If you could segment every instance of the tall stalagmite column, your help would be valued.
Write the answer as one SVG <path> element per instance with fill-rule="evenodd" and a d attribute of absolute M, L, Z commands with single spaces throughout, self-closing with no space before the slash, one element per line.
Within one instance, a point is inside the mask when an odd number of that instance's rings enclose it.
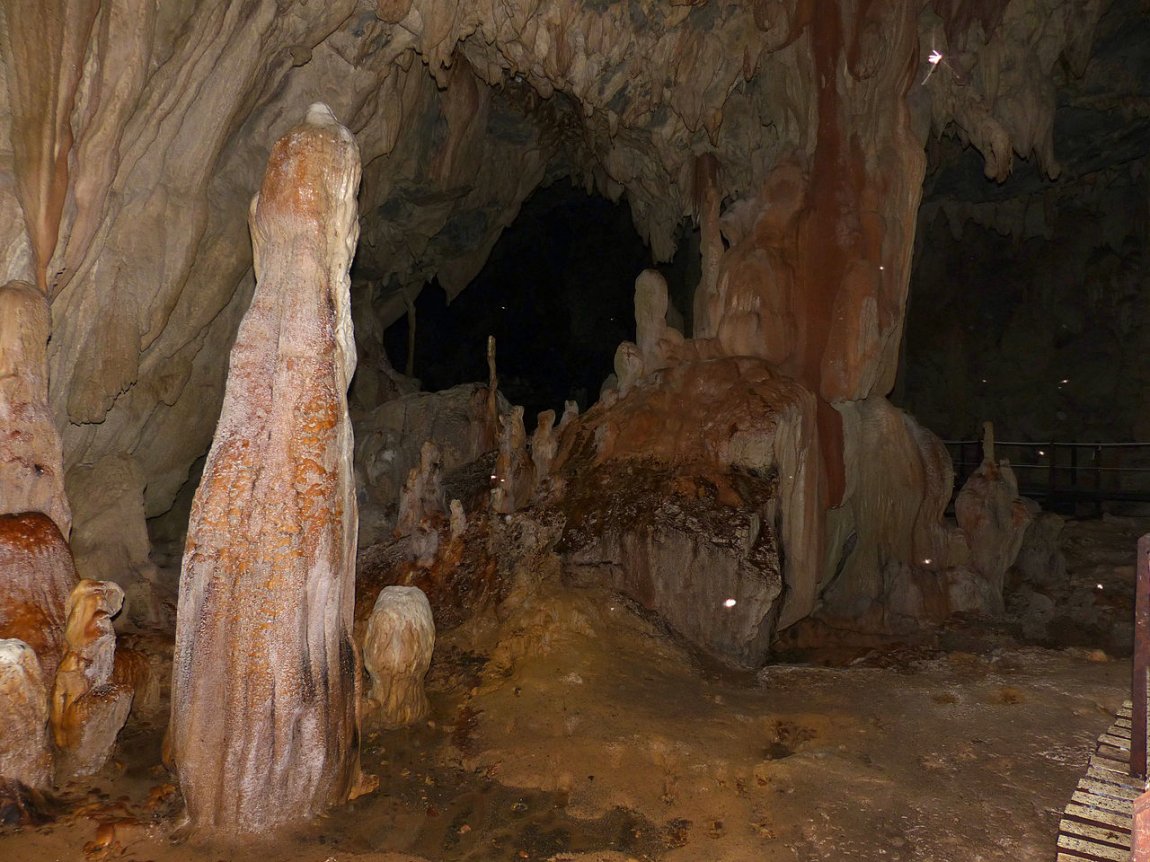
<path fill-rule="evenodd" d="M 192 827 L 225 832 L 260 832 L 292 820 L 305 819 L 347 798 L 358 775 L 356 659 L 351 639 L 357 516 L 352 465 L 352 433 L 345 400 L 355 361 L 347 276 L 358 236 L 356 196 L 361 171 L 357 144 L 324 104 L 318 104 L 273 147 L 263 184 L 250 211 L 257 288 L 233 347 L 222 413 L 192 510 L 181 578 L 172 696 L 171 745 Z"/>

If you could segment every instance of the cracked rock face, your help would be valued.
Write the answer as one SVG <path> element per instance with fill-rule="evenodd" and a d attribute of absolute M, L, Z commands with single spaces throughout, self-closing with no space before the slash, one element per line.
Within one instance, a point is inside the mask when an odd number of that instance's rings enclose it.
<path fill-rule="evenodd" d="M 218 832 L 257 832 L 311 816 L 347 798 L 358 776 L 357 661 L 351 637 L 357 516 L 352 466 L 352 438 L 345 397 L 355 361 L 348 295 L 348 272 L 357 237 L 355 196 L 360 176 L 359 153 L 352 136 L 321 103 L 274 146 L 263 185 L 250 210 L 258 287 L 232 352 L 225 404 L 193 507 L 181 578 L 172 689 L 171 747 L 192 826 Z"/>
<path fill-rule="evenodd" d="M 597 499 L 569 501 L 570 510 L 591 505 L 591 511 L 576 513 L 560 545 L 569 580 L 576 585 L 606 584 L 656 613 L 683 637 L 708 653 L 735 664 L 756 668 L 765 663 L 775 631 L 783 588 L 778 539 L 768 513 L 777 506 L 775 481 L 749 474 L 672 471 L 646 462 L 611 465 L 587 476 L 588 492 Z"/>

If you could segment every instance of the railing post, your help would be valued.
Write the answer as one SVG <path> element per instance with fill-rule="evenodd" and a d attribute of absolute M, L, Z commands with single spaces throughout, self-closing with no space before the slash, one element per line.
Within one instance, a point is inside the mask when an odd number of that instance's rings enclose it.
<path fill-rule="evenodd" d="M 1133 666 L 1131 694 L 1132 710 L 1132 726 L 1130 752 L 1130 774 L 1144 780 L 1147 776 L 1147 707 L 1148 685 L 1147 672 L 1150 667 L 1150 533 L 1138 539 L 1137 547 Z"/>
<path fill-rule="evenodd" d="M 1071 472 L 1070 476 L 1071 488 L 1070 492 L 1071 508 L 1071 516 L 1077 516 L 1078 512 L 1078 453 L 1079 449 L 1078 444 L 1070 444 L 1071 462 Z"/>
<path fill-rule="evenodd" d="M 1101 518 L 1103 511 L 1103 489 L 1102 485 L 1103 481 L 1102 466 L 1103 454 L 1105 450 L 1102 446 L 1097 446 L 1095 450 L 1095 516 Z"/>

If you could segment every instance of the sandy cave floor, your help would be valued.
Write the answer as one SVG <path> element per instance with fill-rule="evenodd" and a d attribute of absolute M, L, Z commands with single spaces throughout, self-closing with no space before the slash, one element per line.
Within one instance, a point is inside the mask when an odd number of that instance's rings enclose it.
<path fill-rule="evenodd" d="M 259 844 L 213 844 L 171 838 L 181 819 L 179 796 L 160 762 L 161 728 L 128 725 L 113 763 L 92 780 L 68 785 L 45 807 L 45 823 L 0 831 L 0 860 L 122 859 L 137 862 L 403 862 L 407 860 L 766 860 L 1051 860 L 1059 817 L 1096 741 L 1129 691 L 1130 661 L 1121 657 L 1133 580 L 1134 541 L 1150 520 L 1111 518 L 1070 523 L 1064 535 L 1071 580 L 1050 593 L 1057 606 L 1076 609 L 1039 645 L 1024 643 L 1018 621 L 956 623 L 920 642 L 839 653 L 836 665 L 774 664 L 754 675 L 720 669 L 685 650 L 656 625 L 607 593 L 566 590 L 544 572 L 524 581 L 493 616 L 442 634 L 428 683 L 432 718 L 414 729 L 365 732 L 364 767 L 380 778 L 380 789 L 296 831 Z"/>

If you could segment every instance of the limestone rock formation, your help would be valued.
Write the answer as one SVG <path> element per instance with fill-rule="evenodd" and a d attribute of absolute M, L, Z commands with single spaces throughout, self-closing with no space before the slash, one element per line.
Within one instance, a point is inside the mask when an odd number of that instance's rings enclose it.
<path fill-rule="evenodd" d="M 581 553 L 603 537 L 604 577 L 711 651 L 743 664 L 762 661 L 776 627 L 788 625 L 810 613 L 815 605 L 823 563 L 823 513 L 827 491 L 820 451 L 817 398 L 798 383 L 776 373 L 763 359 L 732 357 L 675 365 L 640 380 L 627 397 L 610 404 L 600 403 L 578 418 L 564 435 L 554 470 L 567 481 L 559 504 L 569 519 L 562 545 L 568 558 L 585 566 L 597 552 Z M 648 471 L 666 484 L 679 475 L 690 489 L 704 476 L 711 487 L 721 488 L 737 481 L 731 474 L 743 471 L 763 486 L 746 497 L 736 491 L 679 493 L 704 504 L 677 503 L 665 511 L 655 502 L 656 492 L 642 502 L 621 503 L 617 497 L 641 496 L 643 485 L 599 494 L 595 480 L 625 471 L 633 462 L 648 463 Z M 676 554 L 694 562 L 684 571 L 673 561 Z M 655 553 L 660 538 L 672 544 Z M 705 516 L 692 510 L 700 505 L 710 513 Z"/>
<path fill-rule="evenodd" d="M 66 539 L 71 528 L 71 513 L 65 494 L 60 438 L 48 403 L 47 345 L 51 329 L 51 315 L 45 295 L 30 283 L 15 281 L 0 286 L 0 426 L 5 429 L 0 438 L 0 514 L 40 510 L 50 516 Z"/>
<path fill-rule="evenodd" d="M 527 440 L 523 417 L 524 411 L 521 406 L 513 406 L 511 411 L 500 419 L 499 447 L 494 469 L 491 497 L 493 511 L 502 514 L 511 513 L 527 505 L 535 488 L 535 469 L 527 450 Z"/>
<path fill-rule="evenodd" d="M 413 292 L 435 275 L 451 297 L 465 287 L 530 192 L 561 173 L 615 200 L 624 193 L 657 260 L 670 259 L 683 218 L 698 213 L 706 234 L 707 297 L 725 272 L 727 295 L 774 306 L 796 267 L 816 288 L 792 301 L 793 319 L 759 315 L 775 344 L 793 323 L 804 332 L 804 382 L 813 392 L 824 346 L 833 371 L 850 356 L 865 357 L 858 392 L 881 391 L 892 379 L 926 136 L 912 121 L 945 128 L 965 94 L 937 75 L 923 88 L 920 38 L 938 31 L 991 67 L 1027 94 L 1043 94 L 1043 84 L 1003 60 L 1043 34 L 1040 68 L 1047 69 L 1068 45 L 1077 58 L 1088 39 L 1091 16 L 1010 14 L 996 39 L 960 8 L 885 6 L 860 14 L 829 3 L 646 6 L 630 15 L 620 6 L 549 0 L 537 9 L 516 3 L 464 8 L 454 1 L 414 0 L 381 17 L 354 0 L 318 4 L 211 0 L 161 7 L 134 1 L 128 6 L 20 3 L 0 47 L 4 98 L 0 111 L 3 262 L 13 276 L 44 284 L 57 324 L 50 347 L 53 407 L 62 420 L 66 467 L 122 455 L 134 457 L 147 480 L 144 501 L 149 517 L 164 512 L 209 442 L 225 376 L 220 361 L 253 289 L 240 205 L 257 187 L 267 147 L 293 121 L 290 107 L 323 93 L 359 135 L 366 168 L 364 209 L 383 214 L 369 223 L 356 299 L 378 332 L 402 315 Z M 797 234 L 766 225 L 726 264 L 718 222 L 723 201 L 746 203 L 757 215 L 764 181 L 786 153 L 796 153 L 818 217 Z M 780 282 L 755 288 L 748 280 L 772 254 Z M 1005 124 L 1026 153 L 1031 111 Z M 697 335 L 722 325 L 717 321 L 698 314 Z M 1012 115 L 1001 99 L 991 109 L 998 118 Z M 914 86 L 916 113 L 907 112 L 905 96 Z M 850 199 L 823 207 L 841 188 Z M 997 87 L 966 98 L 994 98 Z M 383 354 L 373 342 L 364 356 Z"/>
<path fill-rule="evenodd" d="M 31 512 L 11 515 L 0 515 L 0 570 L 3 574 L 3 589 L 0 593 L 0 638 L 19 639 L 34 650 L 40 662 L 43 678 L 49 686 L 65 650 L 65 631 L 68 597 L 77 582 L 76 570 L 68 546 L 55 523 L 44 513 Z"/>
<path fill-rule="evenodd" d="M 19 639 L 3 638 L 0 642 L 0 726 L 4 727 L 0 739 L 0 778 L 20 782 L 32 788 L 48 788 L 52 783 L 52 757 L 48 734 L 48 699 L 39 662 L 33 649 Z"/>
<path fill-rule="evenodd" d="M 421 447 L 419 463 L 410 472 L 400 494 L 396 534 L 402 536 L 413 534 L 428 517 L 443 516 L 446 510 L 442 480 L 442 463 L 438 449 L 433 441 L 427 440 Z"/>
<path fill-rule="evenodd" d="M 780 548 L 773 517 L 778 508 L 776 480 L 737 471 L 675 470 L 648 461 L 609 462 L 579 480 L 566 504 L 574 516 L 560 545 L 570 580 L 577 585 L 606 584 L 660 615 L 674 630 L 712 655 L 746 667 L 760 667 L 768 656 L 780 612 L 783 583 Z M 579 509 L 590 509 L 594 514 L 578 516 Z"/>
<path fill-rule="evenodd" d="M 558 431 L 555 427 L 556 415 L 554 410 L 544 410 L 537 416 L 536 430 L 532 433 L 530 451 L 536 485 L 542 482 L 550 475 L 552 466 L 558 447 Z"/>
<path fill-rule="evenodd" d="M 14 0 L 0 8 L 0 283 L 22 280 L 19 301 L 46 296 L 54 324 L 46 362 L 31 362 L 34 396 L 11 395 L 0 377 L 0 404 L 37 404 L 26 420 L 39 428 L 9 453 L 0 441 L 0 495 L 14 482 L 23 498 L 0 509 L 45 509 L 68 535 L 61 489 L 66 468 L 88 531 L 83 558 L 144 563 L 134 550 L 143 518 L 165 513 L 210 443 L 225 388 L 224 357 L 256 286 L 242 210 L 260 183 L 268 147 L 295 119 L 297 106 L 326 97 L 358 138 L 364 161 L 363 242 L 353 291 L 364 330 L 361 408 L 400 390 L 384 359 L 383 333 L 434 277 L 451 300 L 471 281 L 526 198 L 542 184 L 564 179 L 616 201 L 624 195 L 656 262 L 668 261 L 697 218 L 701 276 L 680 363 L 749 355 L 796 382 L 814 399 L 817 473 L 826 496 L 784 519 L 806 537 L 820 533 L 849 481 L 839 406 L 890 394 L 901 352 L 916 215 L 929 156 L 961 162 L 967 144 L 980 151 L 986 175 L 1002 181 L 1022 155 L 1052 177 L 1065 159 L 1054 151 L 1055 79 L 1088 73 L 1090 38 L 1104 6 L 1144 18 L 1132 0 L 1014 0 L 1008 3 L 843 4 L 825 0 L 741 3 L 573 3 L 569 0 L 464 4 L 454 0 L 405 0 L 396 3 L 197 0 L 179 3 Z M 109 459 L 130 458 L 142 480 L 119 500 L 134 522 L 125 543 L 98 525 L 100 486 L 83 478 Z M 621 352 L 620 392 L 629 393 L 649 368 L 659 304 L 643 305 L 640 343 Z M 394 483 L 377 506 L 393 506 L 422 438 L 398 467 L 386 458 L 392 443 L 367 449 L 360 469 Z M 1146 121 L 1135 92 L 1111 126 L 1132 129 L 1123 157 L 1142 172 Z M 786 603 L 809 609 L 835 565 L 828 570 L 786 593 Z M 1042 220 L 1042 188 L 1021 211 L 1026 224 Z M 1092 81 L 1073 111 L 1096 113 Z M 395 527 L 390 510 L 370 523 L 380 536 Z M 47 403 L 60 426 L 61 459 L 43 394 L 50 375 Z M 47 330 L 37 321 L 34 350 L 43 349 Z M 755 389 L 755 378 L 730 385 Z"/>
<path fill-rule="evenodd" d="M 324 105 L 318 104 L 274 146 L 262 188 L 250 207 L 257 288 L 232 350 L 225 403 L 193 508 L 181 579 L 172 691 L 171 747 L 192 826 L 226 832 L 261 832 L 290 821 L 305 819 L 347 798 L 358 777 L 357 660 L 351 634 L 356 536 L 356 506 L 346 394 L 355 363 L 348 294 L 348 273 L 357 238 L 356 199 L 360 168 L 356 141 Z"/>
<path fill-rule="evenodd" d="M 82 579 L 68 598 L 67 649 L 56 673 L 52 689 L 50 714 L 53 737 L 59 755 L 56 770 L 59 781 L 76 776 L 92 774 L 100 770 L 112 752 L 116 739 L 128 716 L 133 700 L 133 688 L 115 680 L 116 636 L 111 620 L 122 610 L 124 591 L 113 582 Z"/>
<path fill-rule="evenodd" d="M 943 442 L 883 398 L 835 405 L 842 416 L 847 470 L 843 504 L 827 513 L 828 565 L 823 574 L 819 616 L 838 626 L 903 635 L 962 611 L 993 617 L 1003 611 L 1004 573 L 1014 558 L 1021 532 L 986 529 L 982 503 L 971 503 L 979 515 L 959 518 L 957 526 L 943 517 L 953 490 L 953 467 Z M 994 483 L 995 499 L 1009 511 L 1026 508 L 1014 489 Z M 981 500 L 984 492 L 976 490 L 973 494 Z"/>
<path fill-rule="evenodd" d="M 953 468 L 943 443 L 883 398 L 875 398 L 835 405 L 842 418 L 847 469 L 843 503 L 828 514 L 828 548 L 833 563 L 824 572 L 820 590 L 830 615 L 859 620 L 871 618 L 875 627 L 882 629 L 883 604 L 900 585 L 909 585 L 909 573 L 922 569 L 932 571 L 966 563 L 960 539 L 944 526 L 943 517 L 953 486 Z M 941 610 L 946 617 L 945 605 L 931 605 Z M 945 587 L 932 592 L 946 596 Z"/>
<path fill-rule="evenodd" d="M 424 679 L 430 666 L 435 644 L 435 628 L 430 605 L 425 594 L 417 587 L 389 586 L 380 591 L 367 624 L 364 643 L 364 663 L 371 681 L 370 698 L 373 714 L 378 712 L 384 728 L 396 728 L 410 725 L 426 717 L 429 707 L 424 688 Z"/>
<path fill-rule="evenodd" d="M 1000 595 L 1004 584 L 1006 571 L 1015 562 L 1033 514 L 1024 501 L 1019 498 L 1017 481 L 1007 462 L 995 460 L 992 432 L 988 429 L 984 442 L 984 457 L 980 466 L 968 479 L 955 500 L 955 517 L 959 527 L 968 538 L 972 566 L 990 579 Z"/>
<path fill-rule="evenodd" d="M 638 346 L 630 342 L 624 342 L 619 345 L 614 358 L 614 381 L 604 383 L 603 392 L 614 390 L 617 396 L 626 396 L 634 386 L 637 381 L 642 378 L 645 368 L 642 354 Z"/>
<path fill-rule="evenodd" d="M 401 490 L 411 471 L 419 465 L 422 443 L 430 440 L 437 447 L 443 472 L 448 473 L 475 460 L 486 451 L 486 419 L 487 386 L 466 384 L 436 393 L 421 392 L 404 395 L 382 404 L 355 419 L 355 466 L 361 501 L 361 542 L 377 540 L 394 530 Z M 505 412 L 511 408 L 500 395 L 496 397 L 497 412 Z"/>

